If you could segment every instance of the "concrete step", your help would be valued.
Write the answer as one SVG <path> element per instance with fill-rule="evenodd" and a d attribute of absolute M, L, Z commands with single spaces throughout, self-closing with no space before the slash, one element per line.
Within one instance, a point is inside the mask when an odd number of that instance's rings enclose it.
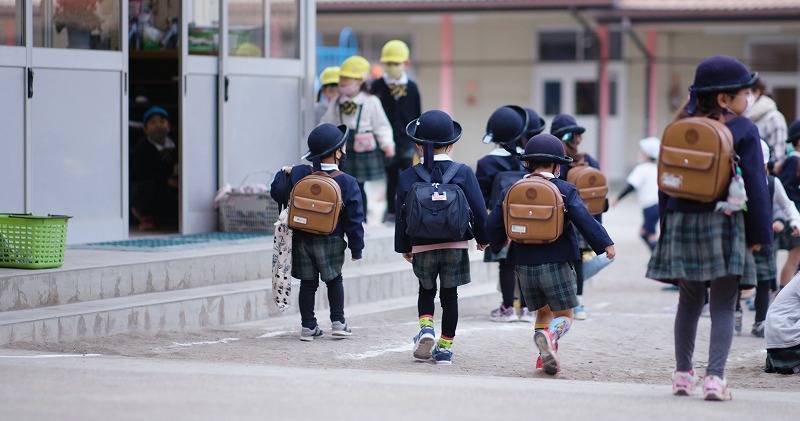
<path fill-rule="evenodd" d="M 117 298 L 149 293 L 180 290 L 267 278 L 271 278 L 272 242 L 158 253 L 151 252 L 107 251 L 67 248 L 65 256 L 65 263 L 61 268 L 42 270 L 0 269 L 0 312 L 30 309 L 111 298 Z M 346 259 L 344 270 L 403 260 L 393 249 L 393 227 L 370 227 L 365 242 L 364 258 L 356 262 Z"/>
<path fill-rule="evenodd" d="M 0 345 L 18 342 L 68 342 L 117 334 L 139 334 L 154 335 L 160 332 L 190 330 L 296 314 L 299 282 L 293 284 L 293 305 L 283 313 L 273 304 L 270 278 L 261 279 L 162 292 L 151 292 L 140 294 L 0 313 Z M 345 293 L 345 307 L 406 297 L 413 302 L 418 290 L 418 283 L 409 264 L 404 261 L 394 262 L 351 268 L 344 271 Z M 497 279 L 496 265 L 481 263 L 481 253 L 473 251 L 471 272 L 473 285 L 493 285 Z M 324 320 L 328 309 L 325 287 L 319 286 L 316 309 L 320 319 Z"/>

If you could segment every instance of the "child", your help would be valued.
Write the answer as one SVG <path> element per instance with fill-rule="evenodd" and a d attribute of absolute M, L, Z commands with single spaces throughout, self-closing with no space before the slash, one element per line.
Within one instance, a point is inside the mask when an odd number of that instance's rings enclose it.
<path fill-rule="evenodd" d="M 562 164 L 560 171 L 560 178 L 566 181 L 569 170 L 573 167 L 579 165 L 587 165 L 600 170 L 599 162 L 588 154 L 579 152 L 578 148 L 583 139 L 582 135 L 585 131 L 585 128 L 578 125 L 574 117 L 566 114 L 561 114 L 556 116 L 551 124 L 551 134 L 562 140 L 567 154 L 573 161 L 568 164 Z M 580 320 L 584 320 L 588 317 L 583 302 L 584 277 L 583 264 L 583 258 L 581 257 L 575 261 L 575 269 L 577 276 L 577 294 L 578 304 L 575 309 L 575 319 Z M 576 232 L 581 254 L 587 253 L 591 253 L 591 247 L 579 233 Z M 602 214 L 593 216 L 598 222 L 602 223 Z"/>
<path fill-rule="evenodd" d="M 754 303 L 755 321 L 751 330 L 751 334 L 758 337 L 764 337 L 764 323 L 769 305 L 770 297 L 770 289 L 776 290 L 776 250 L 762 250 L 758 252 L 753 251 L 756 268 L 756 275 L 757 283 Z M 782 184 L 773 175 L 767 175 L 768 190 L 772 199 L 771 204 L 773 219 L 773 231 L 776 236 L 785 231 L 789 237 L 795 238 L 800 236 L 800 214 L 794 204 L 787 196 Z M 735 318 L 735 332 L 741 333 L 742 316 L 741 303 L 737 298 Z M 769 147 L 765 141 L 761 140 L 762 153 L 765 167 L 768 167 L 770 158 Z"/>
<path fill-rule="evenodd" d="M 300 340 L 309 341 L 323 336 L 323 332 L 318 325 L 314 313 L 315 296 L 320 278 L 327 286 L 333 336 L 341 337 L 350 336 L 352 332 L 344 317 L 344 292 L 342 280 L 342 268 L 344 261 L 346 247 L 350 248 L 352 261 L 361 259 L 364 245 L 364 233 L 362 224 L 364 219 L 360 190 L 356 181 L 352 176 L 339 171 L 339 166 L 344 164 L 346 159 L 345 146 L 348 129 L 343 125 L 337 127 L 330 124 L 319 125 L 309 134 L 308 141 L 309 150 L 304 157 L 313 163 L 313 167 L 302 165 L 291 167 L 285 167 L 281 170 L 290 175 L 290 181 L 288 186 L 280 180 L 284 174 L 277 174 L 272 184 L 270 193 L 273 199 L 280 202 L 282 197 L 287 197 L 293 186 L 304 177 L 315 171 L 324 171 L 332 175 L 341 190 L 343 205 L 336 228 L 330 235 L 320 235 L 294 230 L 292 249 L 292 277 L 301 280 L 298 302 L 302 326 Z M 343 234 L 347 234 L 348 242 L 344 241 Z"/>
<path fill-rule="evenodd" d="M 402 206 L 395 227 L 395 251 L 402 254 L 405 259 L 412 264 L 414 273 L 419 280 L 418 308 L 420 331 L 413 339 L 414 347 L 413 354 L 415 358 L 422 360 L 434 359 L 437 364 L 450 364 L 453 356 L 452 347 L 458 320 L 457 287 L 470 282 L 469 239 L 476 238 L 478 249 L 483 250 L 489 241 L 484 229 L 487 214 L 476 177 L 468 166 L 454 163 L 449 155 L 462 133 L 461 126 L 443 111 L 434 110 L 426 112 L 408 124 L 406 132 L 423 154 L 422 165 L 432 175 L 431 180 L 440 179 L 453 164 L 461 166 L 449 183 L 457 185 L 463 193 L 474 218 L 471 225 L 461 237 L 442 241 L 425 238 L 412 237 L 407 234 L 408 212 L 404 205 L 408 194 L 414 184 L 423 181 L 414 166 L 400 173 L 397 197 L 398 206 Z M 434 347 L 435 338 L 433 316 L 438 276 L 440 286 L 440 301 L 443 313 L 440 338 Z"/>
<path fill-rule="evenodd" d="M 658 196 L 657 161 L 660 144 L 660 139 L 655 137 L 648 137 L 640 140 L 640 156 L 643 162 L 637 165 L 627 178 L 627 185 L 617 197 L 611 201 L 611 207 L 615 206 L 623 198 L 632 191 L 636 190 L 639 203 L 643 213 L 643 222 L 640 231 L 640 236 L 652 251 L 655 247 L 657 240 L 656 228 L 658 221 Z"/>
<path fill-rule="evenodd" d="M 385 69 L 383 76 L 372 82 L 371 92 L 380 99 L 384 110 L 391 124 L 395 143 L 395 157 L 391 159 L 386 167 L 386 192 L 387 202 L 386 222 L 394 222 L 396 210 L 396 187 L 400 173 L 413 165 L 413 160 L 416 150 L 414 144 L 405 132 L 406 124 L 421 115 L 421 102 L 419 90 L 415 82 L 410 80 L 405 70 L 409 62 L 409 47 L 401 40 L 391 40 L 383 46 L 380 60 Z"/>
<path fill-rule="evenodd" d="M 351 56 L 341 64 L 339 74 L 339 88 L 340 96 L 332 102 L 321 120 L 322 123 L 345 124 L 349 129 L 350 135 L 346 142 L 346 148 L 349 159 L 342 170 L 355 178 L 361 191 L 364 215 L 368 214 L 368 196 L 373 203 L 381 199 L 382 182 L 379 189 L 373 189 L 367 194 L 364 183 L 368 181 L 381 180 L 384 176 L 384 156 L 390 158 L 394 156 L 394 144 L 391 126 L 385 114 L 379 99 L 365 91 L 364 79 L 369 69 L 369 62 L 361 56 Z"/>
<path fill-rule="evenodd" d="M 339 96 L 338 86 L 339 80 L 339 67 L 326 67 L 321 73 L 319 77 L 320 79 L 321 87 L 317 94 L 316 101 L 314 105 L 315 119 L 315 123 L 318 124 L 326 111 L 331 101 Z"/>
<path fill-rule="evenodd" d="M 574 261 L 581 259 L 576 236 L 573 230 L 566 229 L 552 244 L 526 244 L 511 242 L 507 258 L 510 263 L 515 265 L 523 293 L 529 306 L 537 311 L 534 340 L 539 350 L 542 367 L 547 374 L 554 375 L 561 369 L 557 353 L 558 341 L 568 332 L 573 320 L 573 310 L 578 304 L 576 292 L 576 274 L 573 268 Z M 570 163 L 572 158 L 565 156 L 563 144 L 558 138 L 549 134 L 539 134 L 529 140 L 520 158 L 532 175 L 546 178 L 556 186 L 564 198 L 565 216 L 585 238 L 595 252 L 600 253 L 605 252 L 612 260 L 615 256 L 615 248 L 604 227 L 589 214 L 574 185 L 558 178 L 561 166 Z M 487 222 L 492 251 L 499 251 L 508 241 L 504 220 L 502 200 L 494 206 Z"/>
<path fill-rule="evenodd" d="M 696 382 L 692 361 L 698 322 L 703 307 L 706 285 L 710 284 L 711 335 L 708 364 L 702 387 L 705 400 L 726 400 L 732 397 L 723 374 L 734 331 L 734 309 L 739 287 L 753 287 L 756 282 L 754 259 L 748 249 L 755 251 L 770 248 L 772 243 L 771 214 L 758 131 L 754 124 L 742 116 L 752 100 L 750 88 L 757 80 L 757 74 L 751 74 L 744 65 L 732 57 L 719 55 L 707 58 L 698 65 L 688 101 L 676 118 L 705 117 L 724 122 L 732 133 L 747 196 L 747 212 L 715 212 L 716 202 L 707 203 L 671 197 L 659 190 L 659 210 L 662 231 L 648 266 L 647 277 L 679 285 L 679 300 L 674 329 L 676 368 L 673 374 L 673 395 L 691 395 Z"/>
<path fill-rule="evenodd" d="M 798 140 L 800 140 L 800 119 L 790 125 L 786 142 L 792 146 L 794 150 L 786 156 L 780 168 L 778 176 L 785 189 L 787 195 L 794 203 L 796 207 L 800 208 L 800 151 L 798 151 Z M 781 271 L 780 280 L 780 287 L 785 286 L 794 275 L 800 262 L 800 238 L 792 237 L 788 231 L 784 231 L 779 237 L 780 248 L 789 251 L 788 257 Z"/>
<path fill-rule="evenodd" d="M 794 374 L 800 373 L 800 277 L 796 275 L 778 294 L 768 312 L 766 319 L 766 326 L 765 333 L 767 353 L 765 371 L 769 373 Z"/>
<path fill-rule="evenodd" d="M 523 151 L 523 142 L 544 129 L 544 122 L 534 110 L 528 111 L 520 107 L 511 105 L 498 108 L 490 117 L 487 126 L 486 134 L 483 139 L 484 144 L 492 142 L 496 144 L 496 148 L 477 162 L 476 174 L 484 199 L 487 210 L 495 206 L 492 202 L 492 191 L 496 176 L 502 172 L 524 170 L 517 156 Z M 500 307 L 491 311 L 490 320 L 498 322 L 506 322 L 521 321 L 532 322 L 535 316 L 529 309 L 523 295 L 520 299 L 520 315 L 518 316 L 514 306 L 515 290 L 518 283 L 515 273 L 514 266 L 506 261 L 507 248 L 503 248 L 500 252 L 496 254 L 487 249 L 484 254 L 484 262 L 499 262 L 499 281 L 502 298 L 502 302 Z"/>

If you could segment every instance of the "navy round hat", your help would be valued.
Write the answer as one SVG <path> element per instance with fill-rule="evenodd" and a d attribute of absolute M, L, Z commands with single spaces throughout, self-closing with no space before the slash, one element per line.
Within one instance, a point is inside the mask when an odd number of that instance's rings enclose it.
<path fill-rule="evenodd" d="M 169 119 L 169 114 L 163 107 L 153 106 L 146 110 L 143 115 L 143 120 L 144 124 L 147 124 L 148 120 L 152 117 L 156 115 L 160 115 L 166 119 Z"/>
<path fill-rule="evenodd" d="M 697 67 L 693 85 L 688 89 L 692 92 L 716 92 L 721 91 L 736 90 L 752 86 L 758 82 L 758 73 L 750 73 L 748 69 L 743 64 L 733 57 L 722 55 L 716 55 L 707 58 L 700 63 Z"/>
<path fill-rule="evenodd" d="M 418 119 L 413 120 L 407 125 L 406 130 L 407 135 L 417 144 L 422 145 L 427 141 L 432 143 L 434 147 L 440 147 L 449 145 L 458 141 L 462 134 L 462 129 L 459 123 L 455 122 L 447 113 L 439 110 L 432 110 L 424 112 Z"/>
<path fill-rule="evenodd" d="M 545 120 L 541 117 L 540 117 L 536 111 L 530 108 L 525 107 L 524 109 L 527 115 L 528 119 L 528 123 L 526 127 L 524 135 L 526 139 L 527 139 L 542 132 L 545 128 Z"/>
<path fill-rule="evenodd" d="M 581 134 L 585 132 L 585 128 L 578 125 L 574 117 L 567 114 L 559 114 L 552 120 L 550 132 L 555 137 L 562 138 L 565 133 L 574 133 Z"/>
<path fill-rule="evenodd" d="M 522 160 L 532 162 L 538 162 L 562 164 L 569 164 L 574 160 L 570 157 L 566 156 L 563 144 L 561 140 L 553 135 L 545 133 L 534 135 L 527 143 L 524 154 L 518 156 Z"/>
<path fill-rule="evenodd" d="M 345 143 L 349 129 L 344 125 L 336 126 L 332 124 L 321 124 L 312 130 L 308 137 L 307 143 L 310 150 L 300 158 L 305 159 L 313 162 L 316 159 L 322 159 L 332 154 Z"/>
<path fill-rule="evenodd" d="M 795 144 L 800 138 L 800 120 L 796 120 L 789 126 L 788 131 L 787 143 Z"/>
<path fill-rule="evenodd" d="M 525 132 L 526 127 L 528 123 L 528 115 L 522 107 L 512 105 L 508 105 L 499 108 L 492 113 L 487 123 L 486 133 L 481 141 L 485 144 L 492 142 L 503 144 L 514 142 L 520 139 Z"/>

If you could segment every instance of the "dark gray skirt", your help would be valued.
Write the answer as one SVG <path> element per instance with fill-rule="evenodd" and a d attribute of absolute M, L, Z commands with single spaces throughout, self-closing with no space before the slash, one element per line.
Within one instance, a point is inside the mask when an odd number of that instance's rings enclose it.
<path fill-rule="evenodd" d="M 729 216 L 721 213 L 713 212 L 694 213 L 668 212 L 665 218 L 663 231 L 648 264 L 647 277 L 664 282 L 676 284 L 678 280 L 704 282 L 722 278 L 729 278 L 740 283 L 740 288 L 753 288 L 756 284 L 756 271 L 754 259 L 746 244 L 743 212 L 736 212 Z"/>
<path fill-rule="evenodd" d="M 367 152 L 354 152 L 351 142 L 347 142 L 347 157 L 344 172 L 356 178 L 359 183 L 367 181 L 382 179 L 385 175 L 384 160 L 384 153 L 380 148 Z"/>

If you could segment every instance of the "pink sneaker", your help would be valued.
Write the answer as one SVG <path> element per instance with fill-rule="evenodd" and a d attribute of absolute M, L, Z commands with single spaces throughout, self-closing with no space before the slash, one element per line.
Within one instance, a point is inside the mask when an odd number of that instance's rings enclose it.
<path fill-rule="evenodd" d="M 542 359 L 541 355 L 538 355 L 535 365 L 535 369 L 543 369 Z"/>
<path fill-rule="evenodd" d="M 554 341 L 551 334 L 548 330 L 536 330 L 534 336 L 534 341 L 539 350 L 542 361 L 543 369 L 547 374 L 554 375 L 560 371 L 560 364 L 557 352 L 557 346 Z"/>
<path fill-rule="evenodd" d="M 704 399 L 710 401 L 718 401 L 731 400 L 732 398 L 729 388 L 728 388 L 726 380 L 714 375 L 708 375 L 703 378 L 703 389 Z"/>
<path fill-rule="evenodd" d="M 691 396 L 697 381 L 694 370 L 688 371 L 681 371 L 675 370 L 672 375 L 673 395 L 680 396 Z"/>

